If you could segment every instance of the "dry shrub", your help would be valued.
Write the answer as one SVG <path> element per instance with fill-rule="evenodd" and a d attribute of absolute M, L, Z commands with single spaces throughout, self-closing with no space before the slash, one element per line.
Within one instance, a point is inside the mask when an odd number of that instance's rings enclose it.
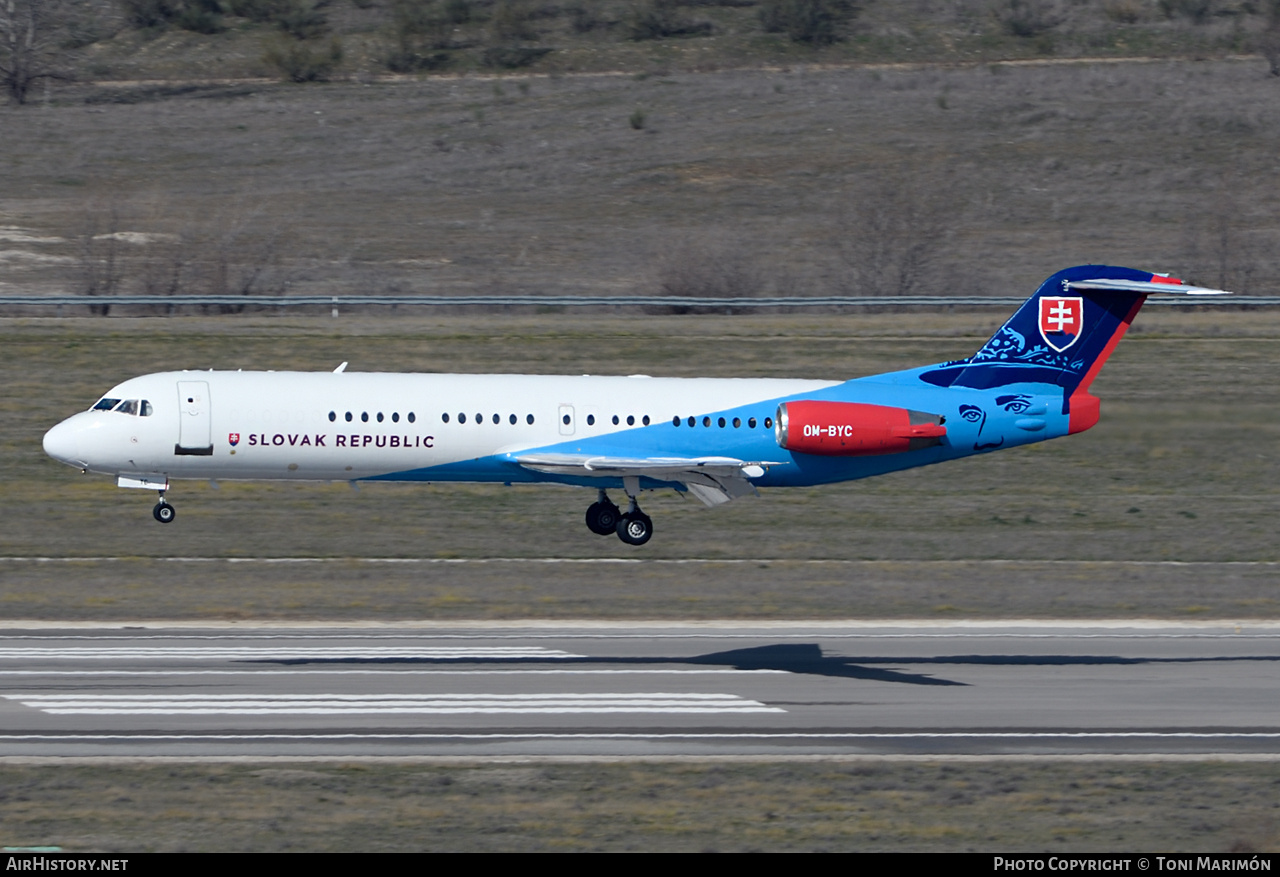
<path fill-rule="evenodd" d="M 709 22 L 693 20 L 680 9 L 677 0 L 650 0 L 644 3 L 636 3 L 631 10 L 628 20 L 629 38 L 636 41 L 655 40 L 677 37 L 709 36 L 713 29 Z"/>
<path fill-rule="evenodd" d="M 121 211 L 115 199 L 95 198 L 81 215 L 79 228 L 76 235 L 77 249 L 77 292 L 86 296 L 108 297 L 118 293 L 124 268 L 121 262 Z M 110 304 L 92 306 L 92 312 L 104 316 L 109 313 Z"/>
<path fill-rule="evenodd" d="M 1108 20 L 1123 24 L 1135 24 L 1144 17 L 1147 7 L 1143 0 L 1105 0 L 1103 7 L 1104 14 Z"/>
<path fill-rule="evenodd" d="M 503 43 L 537 41 L 539 34 L 532 21 L 532 9 L 528 4 L 519 0 L 502 0 L 495 9 L 490 20 L 489 27 L 491 39 L 496 43 Z"/>
<path fill-rule="evenodd" d="M 282 0 L 274 20 L 283 31 L 298 40 L 307 40 L 318 39 L 328 33 L 329 28 L 327 16 L 321 9 L 322 3 L 315 0 Z"/>
<path fill-rule="evenodd" d="M 281 34 L 266 41 L 262 61 L 273 68 L 287 80 L 300 83 L 304 82 L 321 81 L 328 79 L 341 63 L 343 56 L 342 42 L 335 36 L 326 44 L 321 44 L 297 40 Z"/>
<path fill-rule="evenodd" d="M 835 247 L 844 269 L 840 285 L 849 294 L 875 296 L 903 296 L 923 294 L 935 270 L 958 211 L 941 193 L 946 187 L 938 175 L 918 168 L 902 168 L 864 178 L 852 190 L 837 222 L 838 236 Z"/>
<path fill-rule="evenodd" d="M 1158 0 L 1158 6 L 1168 19 L 1185 18 L 1196 24 L 1204 24 L 1210 20 L 1217 11 L 1214 0 Z"/>
<path fill-rule="evenodd" d="M 614 19 L 607 17 L 597 3 L 580 1 L 569 6 L 567 10 L 573 31 L 577 33 L 587 33 L 597 30 L 605 30 L 618 23 Z"/>
<path fill-rule="evenodd" d="M 174 295 L 256 296 L 282 294 L 288 285 L 289 273 L 282 267 L 279 250 L 280 223 L 260 208 L 238 204 L 181 221 L 176 219 L 177 211 L 167 204 L 140 202 L 111 193 L 94 197 L 85 207 L 77 236 L 77 284 L 80 294 L 101 297 L 132 293 L 164 297 Z M 244 305 L 221 305 L 220 312 L 242 312 Z M 94 307 L 95 312 L 106 315 L 109 303 Z"/>
<path fill-rule="evenodd" d="M 1028 38 L 1039 36 L 1055 28 L 1063 22 L 1066 17 L 1056 0 L 1001 0 L 992 7 L 993 14 L 1007 33 L 1014 36 Z"/>
<path fill-rule="evenodd" d="M 1272 249 L 1269 218 L 1258 213 L 1247 181 L 1241 177 L 1228 175 L 1217 183 L 1216 190 L 1202 200 L 1202 208 L 1187 216 L 1182 257 L 1186 262 L 1186 273 L 1206 285 L 1246 294 L 1255 291 L 1256 277 L 1265 259 L 1265 254 Z"/>
<path fill-rule="evenodd" d="M 13 102 L 20 105 L 26 102 L 31 88 L 42 80 L 71 78 L 64 58 L 65 47 L 71 39 L 67 26 L 67 9 L 64 0 L 4 0 L 0 5 L 0 84 Z"/>
<path fill-rule="evenodd" d="M 394 0 L 391 5 L 391 22 L 383 60 L 389 71 L 405 73 L 441 69 L 452 60 L 448 50 L 456 47 L 452 38 L 454 25 L 470 20 L 472 7 L 464 0 L 453 0 L 447 3 L 438 3 L 433 0 Z"/>
<path fill-rule="evenodd" d="M 140 28 L 162 27 L 172 24 L 184 29 L 203 34 L 216 34 L 225 30 L 223 15 L 226 10 L 221 0 L 120 0 L 122 10 L 127 21 L 134 26 Z"/>
<path fill-rule="evenodd" d="M 1271 76 L 1280 77 L 1280 26 L 1273 24 L 1256 38 L 1256 49 L 1267 60 Z"/>
<path fill-rule="evenodd" d="M 750 249 L 727 233 L 712 233 L 678 243 L 658 261 L 657 272 L 658 293 L 662 295 L 688 297 L 755 297 L 764 294 L 767 286 L 764 275 Z"/>
<path fill-rule="evenodd" d="M 859 6 L 851 0 L 764 0 L 759 13 L 760 24 L 767 33 L 785 33 L 792 41 L 817 46 L 828 45 L 843 39 L 843 26 L 859 12 Z"/>

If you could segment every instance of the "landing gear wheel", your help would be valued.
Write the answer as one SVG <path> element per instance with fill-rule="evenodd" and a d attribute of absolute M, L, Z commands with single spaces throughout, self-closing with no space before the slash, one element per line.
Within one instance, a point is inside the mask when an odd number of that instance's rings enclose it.
<path fill-rule="evenodd" d="M 653 527 L 652 520 L 645 514 L 637 510 L 623 515 L 618 522 L 616 531 L 619 538 L 625 543 L 638 546 L 647 543 L 653 534 Z"/>
<path fill-rule="evenodd" d="M 586 524 L 591 531 L 599 535 L 609 535 L 616 532 L 620 514 L 618 507 L 611 502 L 595 502 L 586 510 Z"/>
<path fill-rule="evenodd" d="M 153 509 L 153 516 L 159 523 L 166 524 L 172 522 L 176 515 L 176 511 L 173 506 L 162 500 L 155 505 Z"/>

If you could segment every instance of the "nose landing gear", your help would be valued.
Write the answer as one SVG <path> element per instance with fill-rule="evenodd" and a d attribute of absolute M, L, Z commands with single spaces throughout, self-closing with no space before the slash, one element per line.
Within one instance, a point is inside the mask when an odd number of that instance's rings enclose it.
<path fill-rule="evenodd" d="M 176 516 L 176 509 L 165 500 L 163 490 L 159 494 L 159 501 L 153 508 L 153 516 L 155 520 L 163 524 L 171 523 Z"/>

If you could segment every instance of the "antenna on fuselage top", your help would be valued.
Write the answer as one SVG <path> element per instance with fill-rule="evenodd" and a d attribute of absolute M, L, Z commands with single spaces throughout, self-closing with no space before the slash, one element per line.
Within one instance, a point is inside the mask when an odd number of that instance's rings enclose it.
<path fill-rule="evenodd" d="M 338 367 L 334 369 L 333 373 L 340 374 L 344 372 L 349 362 L 343 361 Z"/>

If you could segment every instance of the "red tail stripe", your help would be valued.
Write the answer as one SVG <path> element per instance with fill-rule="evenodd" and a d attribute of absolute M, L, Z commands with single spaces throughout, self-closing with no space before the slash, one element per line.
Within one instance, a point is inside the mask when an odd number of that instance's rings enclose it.
<path fill-rule="evenodd" d="M 1105 364 L 1116 346 L 1126 333 L 1136 315 L 1145 301 L 1146 296 L 1142 295 L 1137 298 L 1130 310 L 1117 327 L 1115 331 L 1077 386 L 1076 392 L 1087 392 L 1092 382 Z"/>

